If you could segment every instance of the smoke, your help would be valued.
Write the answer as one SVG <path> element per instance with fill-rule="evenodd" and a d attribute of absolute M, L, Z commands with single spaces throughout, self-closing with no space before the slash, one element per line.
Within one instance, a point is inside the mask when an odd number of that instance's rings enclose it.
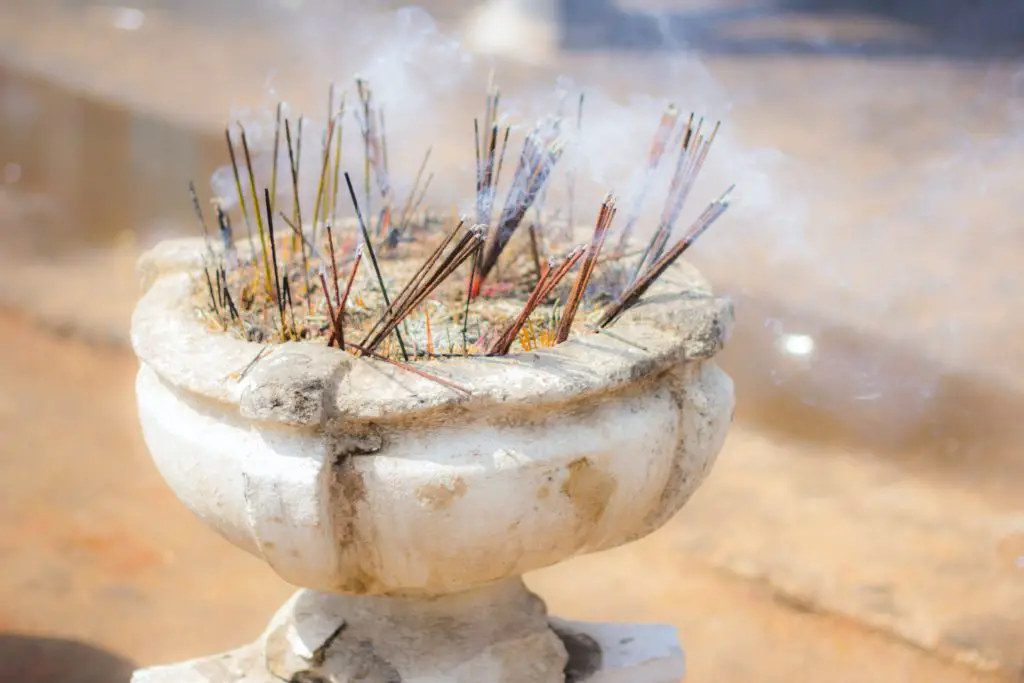
<path fill-rule="evenodd" d="M 723 125 L 679 226 L 683 226 L 729 185 L 736 183 L 733 207 L 689 254 L 719 290 L 738 299 L 740 329 L 727 361 L 751 394 L 784 395 L 815 414 L 856 420 L 862 436 L 897 442 L 920 429 L 919 422 L 934 412 L 950 374 L 973 372 L 978 353 L 991 353 L 1024 374 L 1024 361 L 1010 359 L 992 337 L 998 328 L 977 298 L 1020 290 L 1024 273 L 1013 261 L 1019 225 L 1006 221 L 1002 204 L 1019 194 L 1024 124 L 1024 71 L 1005 65 L 979 69 L 921 61 L 897 63 L 850 59 L 698 57 L 684 45 L 663 53 L 602 53 L 545 57 L 536 44 L 523 62 L 470 53 L 453 26 L 440 24 L 423 9 L 372 10 L 352 3 L 308 5 L 288 24 L 282 55 L 298 64 L 287 83 L 278 78 L 262 106 L 240 114 L 261 160 L 256 171 L 266 183 L 275 101 L 285 97 L 292 117 L 305 111 L 302 186 L 315 188 L 326 110 L 326 83 L 336 82 L 354 105 L 353 77 L 368 78 L 386 115 L 392 181 L 399 201 L 407 194 L 424 152 L 432 146 L 430 204 L 466 211 L 474 201 L 473 118 L 482 117 L 489 74 L 502 89 L 502 111 L 514 130 L 506 163 L 514 163 L 526 126 L 548 114 L 563 112 L 569 145 L 549 185 L 546 207 L 567 209 L 570 168 L 576 175 L 574 215 L 580 223 L 592 222 L 606 192 L 620 196 L 620 224 L 628 213 L 659 118 L 668 102 Z M 352 115 L 346 117 L 343 167 L 362 184 L 362 144 Z M 664 163 L 637 227 L 641 236 L 655 228 L 671 163 Z M 230 170 L 220 169 L 212 181 L 217 195 L 234 196 Z M 581 130 L 574 131 L 579 93 L 585 93 Z M 991 267 L 979 267 L 978 259 L 997 259 Z M 282 159 L 277 187 L 288 170 Z"/>

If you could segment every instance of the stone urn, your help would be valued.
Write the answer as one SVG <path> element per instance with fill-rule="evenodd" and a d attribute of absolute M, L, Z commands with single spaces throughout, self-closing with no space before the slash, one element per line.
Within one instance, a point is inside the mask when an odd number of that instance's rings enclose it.
<path fill-rule="evenodd" d="M 684 262 L 675 266 L 606 333 L 582 333 L 555 347 L 498 358 L 460 357 L 421 363 L 423 368 L 472 391 L 462 392 L 391 365 L 326 347 L 322 341 L 267 346 L 244 342 L 210 330 L 193 312 L 190 291 L 206 249 L 199 239 L 163 242 L 139 261 L 144 291 L 132 318 L 132 342 L 140 363 L 136 391 L 144 438 L 162 477 L 190 510 L 230 542 L 267 562 L 282 579 L 301 588 L 278 612 L 258 641 L 233 652 L 135 672 L 134 683 L 327 681 L 385 683 L 546 683 L 583 682 L 675 683 L 684 676 L 682 653 L 673 627 L 579 623 L 553 618 L 520 578 L 526 572 L 637 540 L 660 527 L 679 510 L 706 477 L 726 436 L 734 405 L 732 382 L 712 360 L 726 339 L 733 317 L 730 301 L 715 297 L 697 271 Z"/>

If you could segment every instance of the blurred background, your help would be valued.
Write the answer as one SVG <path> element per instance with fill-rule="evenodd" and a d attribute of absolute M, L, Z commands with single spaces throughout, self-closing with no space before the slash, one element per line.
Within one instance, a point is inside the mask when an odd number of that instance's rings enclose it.
<path fill-rule="evenodd" d="M 264 566 L 207 531 L 174 499 L 149 461 L 136 424 L 128 324 L 137 289 L 133 260 L 157 239 L 196 232 L 186 188 L 192 178 L 205 196 L 224 158 L 223 126 L 238 119 L 258 128 L 280 98 L 322 124 L 329 82 L 350 88 L 355 73 L 368 74 L 386 106 L 396 186 L 409 187 L 426 146 L 434 145 L 432 202 L 459 205 L 472 194 L 471 118 L 482 115 L 487 77 L 492 71 L 510 111 L 524 119 L 586 94 L 581 141 L 571 160 L 579 176 L 577 213 L 588 222 L 608 189 L 628 195 L 666 100 L 724 122 L 691 208 L 736 182 L 736 206 L 690 253 L 717 290 L 735 298 L 739 323 L 721 362 L 737 382 L 736 422 L 715 471 L 687 508 L 663 530 L 631 546 L 545 570 L 527 578 L 555 612 L 572 618 L 673 623 L 680 629 L 692 682 L 1024 681 L 1024 38 L 1024 4 L 1018 0 L 428 0 L 420 3 L 289 0 L 0 0 L 0 604 L 0 682 L 124 683 L 133 668 L 216 652 L 250 641 L 291 591 Z M 566 185 L 563 167 L 549 201 L 558 203 Z"/>

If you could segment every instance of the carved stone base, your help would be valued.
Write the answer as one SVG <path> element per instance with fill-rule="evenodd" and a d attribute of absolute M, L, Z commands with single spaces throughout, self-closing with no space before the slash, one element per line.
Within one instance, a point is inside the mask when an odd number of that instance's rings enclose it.
<path fill-rule="evenodd" d="M 253 644 L 226 653 L 170 665 L 138 670 L 131 683 L 350 683 L 631 683 L 678 683 L 684 675 L 684 660 L 672 626 L 592 624 L 548 618 L 542 600 L 528 591 L 518 578 L 481 589 L 440 598 L 424 599 L 343 596 L 301 589 L 280 609 L 261 638 Z"/>

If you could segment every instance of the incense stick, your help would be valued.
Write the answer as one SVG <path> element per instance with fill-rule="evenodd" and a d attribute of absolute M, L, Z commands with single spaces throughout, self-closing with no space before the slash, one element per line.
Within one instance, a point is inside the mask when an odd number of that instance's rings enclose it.
<path fill-rule="evenodd" d="M 247 231 L 250 251 L 254 259 L 256 255 L 255 245 L 241 181 L 235 152 L 230 134 L 230 128 L 225 126 L 225 136 L 228 149 L 241 211 L 243 216 Z M 258 212 L 258 205 L 254 207 Z"/>
<path fill-rule="evenodd" d="M 345 348 L 344 325 L 344 314 L 346 306 L 356 274 L 362 259 L 363 248 L 361 244 L 357 249 L 355 259 L 350 272 L 343 295 L 339 301 L 337 312 L 337 319 L 335 327 L 335 333 L 328 341 L 328 345 L 337 340 L 340 348 Z"/>
<path fill-rule="evenodd" d="M 262 213 L 259 208 L 259 196 L 256 188 L 255 177 L 245 130 L 239 121 L 237 124 L 239 128 L 248 173 L 251 192 L 253 197 L 254 213 L 256 218 L 264 264 L 265 273 L 269 295 L 270 289 L 270 268 L 268 262 L 268 254 L 266 237 L 263 222 Z M 272 206 L 267 209 L 272 212 Z"/>
<path fill-rule="evenodd" d="M 585 292 L 612 221 L 616 213 L 615 200 L 610 195 L 602 205 L 592 241 L 587 251 L 585 259 L 576 279 L 566 304 L 556 332 L 555 343 L 561 343 L 567 340 L 575 317 Z"/>
<path fill-rule="evenodd" d="M 472 390 L 449 380 L 442 378 L 411 365 L 394 360 L 385 356 L 367 350 L 355 344 L 348 343 L 347 346 L 358 351 L 363 355 L 367 355 L 377 360 L 385 362 L 451 389 L 467 395 L 472 395 Z"/>
<path fill-rule="evenodd" d="M 276 109 L 275 126 L 271 175 L 271 181 L 270 190 L 272 199 L 276 206 L 277 193 L 277 176 L 278 172 L 280 137 L 283 109 L 283 102 L 278 102 Z"/>
<path fill-rule="evenodd" d="M 373 249 L 372 242 L 365 222 L 363 218 L 349 173 L 344 172 L 346 182 L 364 241 L 365 248 L 368 254 L 386 306 L 390 307 L 391 303 L 380 269 L 378 261 Z M 408 361 L 408 355 L 400 332 L 396 328 L 395 335 L 404 359 Z"/>

